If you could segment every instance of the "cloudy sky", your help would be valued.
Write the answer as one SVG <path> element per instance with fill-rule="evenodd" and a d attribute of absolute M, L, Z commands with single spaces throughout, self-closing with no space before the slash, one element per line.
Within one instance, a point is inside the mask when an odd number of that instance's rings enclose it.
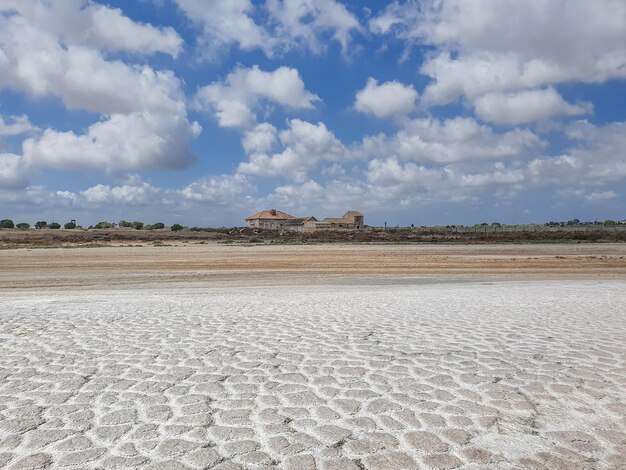
<path fill-rule="evenodd" d="M 548 220 L 626 218 L 626 3 L 622 0 L 401 0 L 388 2 L 375 0 L 0 0 L 0 217 L 29 222 L 76 219 L 84 224 L 123 219 L 216 226 L 242 225 L 245 216 L 264 208 L 277 208 L 296 215 L 337 216 L 350 209 L 363 211 L 369 224 L 416 225 L 493 222 L 519 223 Z"/>

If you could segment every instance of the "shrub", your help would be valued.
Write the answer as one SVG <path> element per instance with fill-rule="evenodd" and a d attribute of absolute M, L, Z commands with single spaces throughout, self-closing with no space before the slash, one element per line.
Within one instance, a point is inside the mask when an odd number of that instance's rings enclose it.
<path fill-rule="evenodd" d="M 66 229 L 74 229 L 76 228 L 76 224 L 73 222 L 69 222 L 64 225 L 65 230 Z"/>
<path fill-rule="evenodd" d="M 118 225 L 119 227 L 130 228 L 134 225 L 130 222 L 123 220 L 118 223 Z"/>
<path fill-rule="evenodd" d="M 39 221 L 35 223 L 35 228 L 40 229 L 47 228 L 48 226 L 47 222 L 45 221 Z"/>
<path fill-rule="evenodd" d="M 9 219 L 3 219 L 5 220 L 0 220 L 0 228 L 14 228 L 15 226 L 13 221 Z"/>
<path fill-rule="evenodd" d="M 21 230 L 27 230 L 30 228 L 30 224 L 28 223 L 22 222 L 17 224 L 16 227 Z"/>
<path fill-rule="evenodd" d="M 142 222 L 136 221 L 132 223 L 132 228 L 137 229 L 135 230 L 140 230 L 144 227 L 144 223 Z"/>
<path fill-rule="evenodd" d="M 113 228 L 113 224 L 105 221 L 102 221 L 95 225 L 94 229 L 108 229 Z"/>
<path fill-rule="evenodd" d="M 175 224 L 171 226 L 171 230 L 174 231 L 179 231 L 183 229 L 184 227 L 181 225 L 179 224 Z"/>
<path fill-rule="evenodd" d="M 61 227 L 61 225 L 55 222 L 49 224 L 48 228 L 53 229 L 60 229 Z"/>
<path fill-rule="evenodd" d="M 152 225 L 152 228 L 155 229 L 161 229 L 165 228 L 165 226 L 164 224 L 159 222 Z"/>

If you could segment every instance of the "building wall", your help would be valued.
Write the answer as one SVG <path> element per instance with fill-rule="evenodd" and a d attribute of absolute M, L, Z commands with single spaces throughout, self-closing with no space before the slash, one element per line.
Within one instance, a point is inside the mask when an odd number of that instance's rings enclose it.
<path fill-rule="evenodd" d="M 260 219 L 246 220 L 247 224 L 249 228 L 272 229 L 281 229 L 302 232 L 313 232 L 317 230 L 328 229 L 345 229 L 349 230 L 360 229 L 364 227 L 364 216 L 356 216 L 352 218 L 352 222 L 337 223 L 333 222 L 306 221 L 302 224 L 292 225 L 286 226 L 284 225 L 287 220 L 267 219 Z"/>
<path fill-rule="evenodd" d="M 247 225 L 251 228 L 272 229 L 277 229 L 281 228 L 281 224 L 285 221 L 273 219 L 255 219 L 247 221 Z"/>

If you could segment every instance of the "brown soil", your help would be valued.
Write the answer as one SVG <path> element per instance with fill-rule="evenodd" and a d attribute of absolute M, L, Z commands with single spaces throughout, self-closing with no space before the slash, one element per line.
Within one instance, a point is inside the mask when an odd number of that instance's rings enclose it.
<path fill-rule="evenodd" d="M 551 244 L 487 245 L 386 245 L 342 244 L 320 245 L 226 245 L 213 242 L 202 244 L 197 242 L 177 245 L 111 246 L 94 248 L 8 249 L 0 252 L 0 289 L 73 286 L 90 288 L 126 285 L 152 285 L 162 282 L 187 284 L 193 282 L 256 284 L 273 283 L 331 283 L 352 282 L 357 278 L 371 282 L 386 282 L 390 279 L 403 279 L 407 282 L 429 282 L 435 280 L 491 280 L 550 279 L 626 279 L 626 244 Z"/>
<path fill-rule="evenodd" d="M 195 228 L 174 232 L 168 229 L 150 231 L 129 229 L 77 230 L 36 230 L 0 229 L 0 247 L 36 247 L 67 246 L 99 244 L 120 244 L 188 242 L 217 241 L 225 243 L 276 243 L 280 244 L 353 243 L 449 243 L 472 244 L 499 243 L 556 243 L 579 242 L 626 242 L 626 230 L 594 228 L 586 229 L 564 229 L 549 231 L 542 228 L 516 231 L 479 231 L 459 232 L 441 227 L 408 229 L 377 229 L 373 228 L 355 231 L 345 230 L 327 230 L 310 233 L 242 228 Z M 492 227 L 483 230 L 494 230 Z"/>

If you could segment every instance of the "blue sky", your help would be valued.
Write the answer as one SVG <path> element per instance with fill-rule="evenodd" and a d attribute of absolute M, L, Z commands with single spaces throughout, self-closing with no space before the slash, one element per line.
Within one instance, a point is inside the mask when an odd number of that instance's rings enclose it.
<path fill-rule="evenodd" d="M 76 219 L 84 224 L 125 219 L 204 226 L 242 225 L 244 217 L 260 209 L 277 208 L 296 215 L 337 216 L 348 210 L 362 210 L 368 224 L 410 225 L 541 222 L 550 220 L 626 218 L 626 3 L 621 0 L 540 0 L 410 1 L 266 0 L 184 0 L 90 1 L 0 0 L 0 217 L 23 221 Z"/>

